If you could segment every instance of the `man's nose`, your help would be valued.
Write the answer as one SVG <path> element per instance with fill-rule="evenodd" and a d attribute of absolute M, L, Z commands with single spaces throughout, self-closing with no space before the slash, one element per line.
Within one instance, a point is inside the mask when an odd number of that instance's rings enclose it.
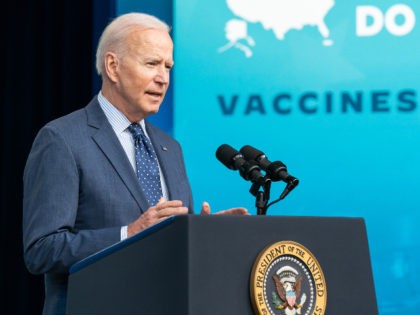
<path fill-rule="evenodd" d="M 155 81 L 162 84 L 168 84 L 169 82 L 169 70 L 165 67 L 160 67 L 157 69 L 159 69 L 155 77 Z"/>

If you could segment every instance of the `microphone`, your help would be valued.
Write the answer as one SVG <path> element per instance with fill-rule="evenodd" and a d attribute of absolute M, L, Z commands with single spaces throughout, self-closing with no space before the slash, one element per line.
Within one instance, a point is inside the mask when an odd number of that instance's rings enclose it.
<path fill-rule="evenodd" d="M 283 181 L 287 183 L 286 187 L 282 194 L 280 198 L 282 199 L 293 189 L 298 185 L 299 181 L 298 179 L 288 174 L 286 166 L 282 162 L 278 161 L 271 162 L 267 158 L 265 154 L 261 151 L 249 145 L 246 145 L 239 150 L 243 155 L 247 161 L 253 161 L 257 162 L 260 167 L 264 170 L 269 178 L 273 181 Z"/>
<path fill-rule="evenodd" d="M 264 176 L 260 171 L 261 170 L 256 161 L 246 161 L 241 153 L 229 145 L 227 144 L 223 144 L 217 149 L 216 154 L 217 159 L 228 168 L 232 170 L 239 170 L 240 175 L 246 180 L 256 183 L 262 184 L 270 181 L 270 179 Z"/>

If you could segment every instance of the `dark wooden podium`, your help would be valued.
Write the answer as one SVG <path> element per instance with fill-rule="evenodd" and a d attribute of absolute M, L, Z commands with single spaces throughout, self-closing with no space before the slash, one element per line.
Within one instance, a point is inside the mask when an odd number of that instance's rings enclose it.
<path fill-rule="evenodd" d="M 69 278 L 67 315 L 161 314 L 202 315 L 254 314 L 250 297 L 250 274 L 258 255 L 267 245 L 284 240 L 294 241 L 305 246 L 315 255 L 324 272 L 328 293 L 326 315 L 378 315 L 365 223 L 362 218 L 259 216 L 210 216 L 189 215 L 171 218 L 133 237 L 108 248 L 72 266 Z M 284 314 L 283 310 L 275 314 Z"/>

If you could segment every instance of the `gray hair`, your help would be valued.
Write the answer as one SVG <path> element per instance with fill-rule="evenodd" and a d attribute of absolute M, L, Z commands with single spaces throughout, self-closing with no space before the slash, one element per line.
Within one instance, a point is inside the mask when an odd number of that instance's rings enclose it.
<path fill-rule="evenodd" d="M 113 51 L 118 54 L 118 53 L 123 54 L 126 48 L 124 47 L 126 38 L 131 28 L 136 27 L 147 29 L 156 29 L 168 32 L 170 31 L 170 27 L 166 23 L 151 15 L 142 13 L 127 13 L 115 18 L 104 30 L 99 40 L 96 55 L 96 68 L 99 75 L 105 74 L 104 63 L 105 54 L 109 51 Z"/>

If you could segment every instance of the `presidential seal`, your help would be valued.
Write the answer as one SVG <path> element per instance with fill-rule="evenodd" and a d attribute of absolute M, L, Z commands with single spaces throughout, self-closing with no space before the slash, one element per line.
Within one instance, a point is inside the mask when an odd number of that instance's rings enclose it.
<path fill-rule="evenodd" d="M 268 246 L 259 254 L 253 266 L 250 283 L 251 299 L 255 313 L 258 315 L 324 315 L 326 309 L 327 293 L 327 289 L 325 279 L 321 267 L 315 257 L 307 248 L 300 244 L 292 241 L 281 241 Z"/>

